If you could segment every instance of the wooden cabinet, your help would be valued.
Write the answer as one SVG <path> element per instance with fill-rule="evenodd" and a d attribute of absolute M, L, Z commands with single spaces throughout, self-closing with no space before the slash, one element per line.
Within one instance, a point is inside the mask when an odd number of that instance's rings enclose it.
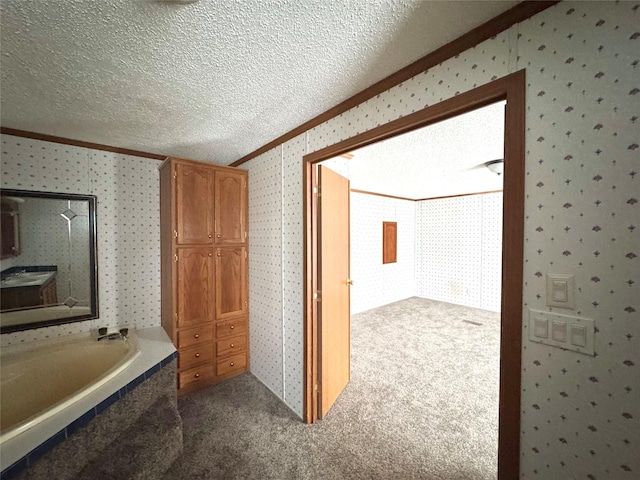
<path fill-rule="evenodd" d="M 177 309 L 176 325 L 180 328 L 198 325 L 214 320 L 214 307 L 215 301 L 213 248 L 209 247 L 184 247 L 176 249 L 176 255 L 174 259 L 177 269 L 176 289 Z"/>
<path fill-rule="evenodd" d="M 216 275 L 216 320 L 223 320 L 234 317 L 244 316 L 248 313 L 247 282 L 247 252 L 246 247 L 242 246 L 236 247 L 225 247 L 216 249 L 216 265 L 215 269 Z"/>
<path fill-rule="evenodd" d="M 19 286 L 11 288 L 3 288 L 0 297 L 0 310 L 5 311 L 5 310 L 24 309 L 54 305 L 58 305 L 56 276 L 54 275 L 42 284 L 30 286 Z"/>
<path fill-rule="evenodd" d="M 20 255 L 19 215 L 19 211 L 17 202 L 4 197 L 2 197 L 1 204 L 1 220 L 0 239 L 1 247 L 0 258 L 3 259 Z"/>
<path fill-rule="evenodd" d="M 215 172 L 215 228 L 216 234 L 215 243 L 219 245 L 240 244 L 246 242 L 247 232 L 247 198 L 246 194 L 247 188 L 247 175 L 241 172 L 236 172 L 226 170 Z"/>
<path fill-rule="evenodd" d="M 213 214 L 214 208 L 214 198 L 213 181 L 214 173 L 211 167 L 189 164 L 177 163 L 175 167 L 176 227 L 174 233 L 178 244 L 200 244 L 204 245 L 213 243 L 214 218 Z"/>
<path fill-rule="evenodd" d="M 178 387 L 181 393 L 216 383 L 244 372 L 249 369 L 248 312 L 247 171 L 183 159 L 170 158 L 160 166 L 162 324 L 179 351 L 178 374 Z"/>

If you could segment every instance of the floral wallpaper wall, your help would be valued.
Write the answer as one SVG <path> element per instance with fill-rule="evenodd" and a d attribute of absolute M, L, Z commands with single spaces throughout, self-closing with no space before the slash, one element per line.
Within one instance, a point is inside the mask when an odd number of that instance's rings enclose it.
<path fill-rule="evenodd" d="M 640 151 L 639 144 L 640 88 L 638 68 L 640 57 L 640 5 L 636 2 L 563 2 L 306 132 L 307 154 L 523 68 L 527 73 L 524 288 L 523 307 L 521 479 L 631 479 L 640 476 L 640 290 L 640 232 Z M 591 357 L 528 341 L 528 309 L 554 310 L 545 306 L 545 275 L 549 273 L 574 274 L 576 287 L 574 314 L 596 320 L 596 355 Z M 290 318 L 286 328 L 300 329 L 304 318 L 287 305 L 299 292 L 284 292 L 282 314 Z M 302 153 L 287 162 L 285 174 L 302 178 Z M 263 156 L 251 162 L 250 173 L 268 158 Z M 282 243 L 301 241 L 302 236 L 293 232 Z M 293 140 L 276 149 L 288 149 Z M 302 206 L 302 188 L 296 200 Z"/>
<path fill-rule="evenodd" d="M 525 308 L 545 309 L 545 274 L 550 273 L 574 273 L 576 285 L 576 310 L 568 313 L 595 319 L 595 357 L 582 356 L 524 341 L 523 358 L 522 473 L 528 478 L 628 478 L 640 477 L 640 307 L 638 302 L 640 209 L 637 205 L 640 183 L 636 173 L 640 166 L 640 128 L 637 121 L 640 110 L 640 76 L 637 68 L 640 57 L 640 14 L 638 2 L 563 3 L 520 27 L 518 68 L 527 68 L 528 81 L 527 142 L 527 174 L 525 212 Z"/>
<path fill-rule="evenodd" d="M 99 319 L 0 335 L 0 346 L 88 331 L 103 326 L 111 327 L 126 326 L 139 329 L 160 325 L 160 263 L 159 188 L 158 161 L 149 159 L 6 135 L 1 135 L 1 183 L 3 188 L 97 195 Z"/>
<path fill-rule="evenodd" d="M 502 215 L 502 193 L 492 193 L 421 201 L 416 203 L 416 294 L 421 297 L 499 312 L 501 307 Z"/>
<path fill-rule="evenodd" d="M 415 268 L 416 218 L 415 214 L 416 202 L 360 193 L 352 192 L 350 196 L 350 251 L 350 277 L 355 280 L 351 290 L 351 313 L 354 314 L 414 296 L 416 292 L 415 286 L 416 282 Z M 382 264 L 382 225 L 384 221 L 397 222 L 397 258 L 395 263 Z"/>

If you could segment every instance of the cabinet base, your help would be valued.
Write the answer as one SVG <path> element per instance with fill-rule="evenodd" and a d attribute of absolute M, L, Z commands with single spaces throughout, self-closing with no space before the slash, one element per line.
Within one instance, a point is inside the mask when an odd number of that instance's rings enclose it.
<path fill-rule="evenodd" d="M 200 380 L 190 382 L 181 387 L 178 387 L 177 392 L 179 396 L 185 395 L 222 382 L 223 381 L 243 374 L 249 372 L 249 368 L 244 368 L 244 369 L 217 376 L 212 378 L 203 378 Z M 180 373 L 178 373 L 178 386 L 180 381 L 179 377 Z"/>

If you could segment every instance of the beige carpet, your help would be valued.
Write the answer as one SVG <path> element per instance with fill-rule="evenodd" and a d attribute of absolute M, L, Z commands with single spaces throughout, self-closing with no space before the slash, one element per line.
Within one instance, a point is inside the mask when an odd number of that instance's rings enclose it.
<path fill-rule="evenodd" d="M 248 374 L 181 398 L 179 404 L 184 430 L 184 452 L 167 473 L 165 479 L 413 479 L 480 480 L 496 478 L 497 454 L 499 344 L 499 314 L 415 297 L 352 316 L 352 380 L 326 418 L 313 425 L 304 425 L 265 387 L 254 377 Z"/>

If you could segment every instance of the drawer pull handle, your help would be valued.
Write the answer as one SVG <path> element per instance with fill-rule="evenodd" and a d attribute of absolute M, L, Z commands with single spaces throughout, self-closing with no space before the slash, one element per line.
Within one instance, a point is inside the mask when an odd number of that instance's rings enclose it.
<path fill-rule="evenodd" d="M 195 378 L 199 378 L 200 376 L 199 372 L 198 374 L 197 372 L 194 376 Z"/>
<path fill-rule="evenodd" d="M 232 329 L 232 330 L 236 327 L 234 325 L 230 325 L 230 329 Z"/>
<path fill-rule="evenodd" d="M 234 348 L 235 345 L 233 343 L 229 345 L 231 346 L 229 347 Z"/>
<path fill-rule="evenodd" d="M 199 338 L 199 334 L 194 334 L 194 338 L 198 339 Z"/>
<path fill-rule="evenodd" d="M 199 358 L 200 356 L 199 352 L 198 354 L 197 352 L 195 355 L 196 358 Z"/>
<path fill-rule="evenodd" d="M 234 362 L 230 362 L 230 366 L 233 367 L 234 366 Z"/>

